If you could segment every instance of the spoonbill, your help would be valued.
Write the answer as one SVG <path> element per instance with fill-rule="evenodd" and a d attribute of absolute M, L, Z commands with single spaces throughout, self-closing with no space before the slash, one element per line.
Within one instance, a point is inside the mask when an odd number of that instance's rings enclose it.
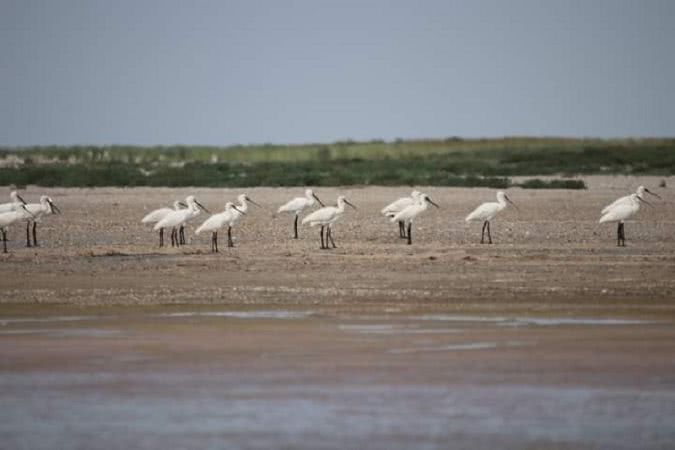
<path fill-rule="evenodd" d="M 232 217 L 228 223 L 228 247 L 235 247 L 232 238 L 232 229 L 236 223 L 241 217 L 247 213 L 248 209 L 248 202 L 249 202 L 259 208 L 263 208 L 261 206 L 245 194 L 240 194 L 237 198 L 239 204 L 232 211 Z"/>
<path fill-rule="evenodd" d="M 487 202 L 482 204 L 467 216 L 465 220 L 466 222 L 477 221 L 483 221 L 483 224 L 481 238 L 481 244 L 484 244 L 484 236 L 487 228 L 488 243 L 492 244 L 490 229 L 490 221 L 501 211 L 507 207 L 507 202 L 514 206 L 514 208 L 518 209 L 516 205 L 511 201 L 503 191 L 500 191 L 496 193 L 497 202 Z"/>
<path fill-rule="evenodd" d="M 417 202 L 405 208 L 390 218 L 391 222 L 407 223 L 407 244 L 411 246 L 412 240 L 411 235 L 412 223 L 418 215 L 428 209 L 429 203 L 437 208 L 441 208 L 437 204 L 433 202 L 429 196 L 425 194 L 419 194 L 417 197 Z"/>
<path fill-rule="evenodd" d="M 153 229 L 157 231 L 163 228 L 172 227 L 171 238 L 171 243 L 172 247 L 181 245 L 176 228 L 182 226 L 189 220 L 199 215 L 201 209 L 208 213 L 211 213 L 202 204 L 197 201 L 193 195 L 189 195 L 186 199 L 187 208 L 171 212 L 162 219 L 156 223 Z"/>
<path fill-rule="evenodd" d="M 624 221 L 636 214 L 640 208 L 640 203 L 644 203 L 651 206 L 651 204 L 645 200 L 640 198 L 638 194 L 632 194 L 628 196 L 628 200 L 620 202 L 610 209 L 600 218 L 599 223 L 614 222 L 618 222 L 617 233 L 617 246 L 625 246 L 625 242 Z"/>
<path fill-rule="evenodd" d="M 228 247 L 232 247 L 231 242 L 231 225 L 235 211 L 245 215 L 244 211 L 239 210 L 232 202 L 226 202 L 224 211 L 213 215 L 206 220 L 201 226 L 196 229 L 195 234 L 198 235 L 203 231 L 212 231 L 211 248 L 211 252 L 218 252 L 218 230 L 228 223 Z"/>
<path fill-rule="evenodd" d="M 278 208 L 277 213 L 288 212 L 295 214 L 294 225 L 294 239 L 298 239 L 298 217 L 305 209 L 313 206 L 317 202 L 323 207 L 325 206 L 315 193 L 310 189 L 305 189 L 305 197 L 296 197 Z"/>
<path fill-rule="evenodd" d="M 156 223 L 162 220 L 169 214 L 175 211 L 178 211 L 183 208 L 187 208 L 187 205 L 181 201 L 175 201 L 173 205 L 173 209 L 166 207 L 157 209 L 147 214 L 140 222 L 146 224 Z M 164 228 L 160 228 L 159 233 L 159 247 L 163 247 L 164 243 Z"/>
<path fill-rule="evenodd" d="M 10 191 L 10 202 L 6 203 L 0 204 L 0 213 L 15 211 L 20 205 L 25 205 L 26 203 L 20 195 L 15 191 Z"/>
<path fill-rule="evenodd" d="M 44 195 L 40 197 L 40 203 L 32 203 L 24 205 L 25 208 L 33 217 L 28 216 L 26 230 L 27 247 L 31 247 L 30 232 L 30 225 L 32 220 L 33 226 L 32 232 L 33 238 L 33 244 L 36 248 L 38 245 L 36 234 L 37 223 L 43 215 L 54 214 L 60 214 L 61 212 L 49 196 Z"/>
<path fill-rule="evenodd" d="M 632 203 L 631 196 L 630 194 L 625 196 L 621 197 L 613 202 L 602 209 L 601 214 L 606 214 L 612 209 L 616 206 L 621 203 Z M 659 195 L 649 190 L 645 186 L 640 185 L 637 189 L 635 193 L 640 200 L 645 199 L 645 192 L 660 199 L 662 198 Z"/>
<path fill-rule="evenodd" d="M 386 206 L 381 210 L 382 214 L 390 218 L 393 217 L 404 209 L 417 203 L 418 197 L 422 194 L 418 191 L 414 189 L 409 197 L 402 197 Z M 399 221 L 399 238 L 406 238 L 405 221 Z"/>
<path fill-rule="evenodd" d="M 336 248 L 332 235 L 332 224 L 334 223 L 341 217 L 345 210 L 345 203 L 356 210 L 356 206 L 349 202 L 345 197 L 341 195 L 337 199 L 337 206 L 329 206 L 318 209 L 302 219 L 302 224 L 308 224 L 313 227 L 317 225 L 321 226 L 320 232 L 321 244 L 321 249 L 329 249 L 328 244 L 329 239 L 333 248 Z M 327 228 L 326 235 L 326 240 L 324 245 L 324 229 Z"/>
<path fill-rule="evenodd" d="M 17 208 L 17 210 L 1 213 L 0 214 L 0 230 L 2 234 L 3 246 L 3 253 L 7 253 L 7 237 L 6 233 L 7 231 L 7 227 L 15 222 L 23 220 L 32 216 L 31 212 L 27 209 L 25 204 L 20 204 Z"/>

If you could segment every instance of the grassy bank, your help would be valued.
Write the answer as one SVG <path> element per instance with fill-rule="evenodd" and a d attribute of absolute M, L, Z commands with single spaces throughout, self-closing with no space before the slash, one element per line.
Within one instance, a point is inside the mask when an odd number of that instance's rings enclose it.
<path fill-rule="evenodd" d="M 329 144 L 282 146 L 275 145 L 219 147 L 189 146 L 161 147 L 37 147 L 18 149 L 0 148 L 0 184 L 60 186 L 315 186 L 358 185 L 413 185 L 510 187 L 512 176 L 560 175 L 561 179 L 546 182 L 532 178 L 521 185 L 527 188 L 584 188 L 583 183 L 569 178 L 582 174 L 643 174 L 670 175 L 675 173 L 675 139 L 619 140 L 544 139 L 528 138 L 470 140 L 452 138 L 443 140 L 344 142 Z"/>

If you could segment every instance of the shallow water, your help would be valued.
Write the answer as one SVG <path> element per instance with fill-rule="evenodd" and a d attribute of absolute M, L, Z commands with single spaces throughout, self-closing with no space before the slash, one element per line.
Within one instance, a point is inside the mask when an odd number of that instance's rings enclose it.
<path fill-rule="evenodd" d="M 354 311 L 258 309 L 254 310 L 157 308 L 151 311 L 67 315 L 38 312 L 0 317 L 0 441 L 3 447 L 39 449 L 66 448 L 108 449 L 113 448 L 377 448 L 613 448 L 672 448 L 675 441 L 675 363 L 670 345 L 675 334 L 671 323 L 607 317 L 501 317 L 434 314 L 360 314 Z"/>

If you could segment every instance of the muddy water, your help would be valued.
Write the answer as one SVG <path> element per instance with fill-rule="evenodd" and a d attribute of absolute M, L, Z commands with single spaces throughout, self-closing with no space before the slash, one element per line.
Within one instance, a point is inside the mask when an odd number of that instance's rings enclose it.
<path fill-rule="evenodd" d="M 608 448 L 615 449 L 675 447 L 675 328 L 669 320 L 616 317 L 492 316 L 388 311 L 380 314 L 354 309 L 235 309 L 194 307 L 118 308 L 78 309 L 24 307 L 4 309 L 0 317 L 0 440 L 3 448 L 25 449 L 198 448 L 387 448 Z"/>

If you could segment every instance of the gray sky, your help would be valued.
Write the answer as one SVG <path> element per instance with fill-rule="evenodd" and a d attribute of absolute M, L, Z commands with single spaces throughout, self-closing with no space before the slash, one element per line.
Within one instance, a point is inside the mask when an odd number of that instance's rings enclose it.
<path fill-rule="evenodd" d="M 53 0 L 0 0 L 0 145 L 63 144 L 205 144 L 325 142 L 346 139 L 528 135 L 620 137 L 627 136 L 675 136 L 675 1 L 598 1 L 586 0 L 536 1 L 429 1 L 305 0 L 299 1 Z"/>

